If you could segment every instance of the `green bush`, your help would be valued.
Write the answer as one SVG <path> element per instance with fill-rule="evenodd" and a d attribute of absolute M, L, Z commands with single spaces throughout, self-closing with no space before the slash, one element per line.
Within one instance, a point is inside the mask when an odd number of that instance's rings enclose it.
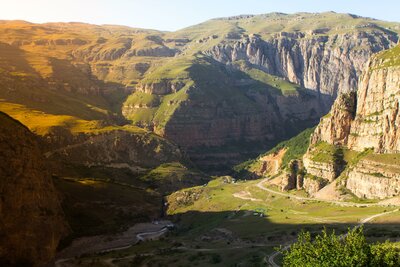
<path fill-rule="evenodd" d="M 365 266 L 400 266 L 400 251 L 388 243 L 380 244 L 368 244 L 365 238 L 362 227 L 350 230 L 345 237 L 338 236 L 333 232 L 329 234 L 325 228 L 313 241 L 309 232 L 301 232 L 297 242 L 293 244 L 289 250 L 283 252 L 283 266 L 325 267 Z"/>

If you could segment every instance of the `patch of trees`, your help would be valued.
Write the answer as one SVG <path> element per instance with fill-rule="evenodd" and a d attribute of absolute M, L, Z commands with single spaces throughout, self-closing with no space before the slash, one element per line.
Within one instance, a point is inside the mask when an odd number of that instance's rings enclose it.
<path fill-rule="evenodd" d="M 325 229 L 313 239 L 309 232 L 301 232 L 298 238 L 298 241 L 291 246 L 289 250 L 283 252 L 283 266 L 324 267 L 337 267 L 358 266 L 362 267 L 377 266 L 381 267 L 392 266 L 400 266 L 400 248 L 396 248 L 393 244 L 387 243 L 381 243 L 371 244 L 367 242 L 363 232 L 362 226 L 349 231 L 345 236 L 337 236 L 334 231 L 330 233 Z"/>

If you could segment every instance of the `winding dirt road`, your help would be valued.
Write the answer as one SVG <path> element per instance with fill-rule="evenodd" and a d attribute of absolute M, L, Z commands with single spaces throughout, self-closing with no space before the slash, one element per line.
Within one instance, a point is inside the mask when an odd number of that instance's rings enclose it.
<path fill-rule="evenodd" d="M 270 193 L 299 200 L 304 201 L 318 201 L 344 206 L 362 207 L 369 206 L 388 206 L 383 204 L 375 203 L 369 203 L 363 204 L 348 202 L 334 201 L 317 199 L 305 197 L 297 196 L 287 193 L 276 191 L 271 189 L 264 186 L 264 183 L 267 182 L 268 178 L 265 178 L 255 185 L 261 189 Z M 400 208 L 395 210 L 381 213 L 370 216 L 361 220 L 359 224 L 355 227 L 357 228 L 373 220 L 378 217 L 400 211 Z M 264 258 L 264 261 L 273 267 L 281 267 L 275 262 L 275 258 L 281 253 L 278 250 L 267 257 Z M 283 246 L 282 250 L 285 251 L 290 248 L 291 244 Z M 346 238 L 347 234 L 341 236 L 341 238 Z"/>
<path fill-rule="evenodd" d="M 306 197 L 298 196 L 291 194 L 273 190 L 263 185 L 269 180 L 269 178 L 265 178 L 255 185 L 259 188 L 263 190 L 273 194 L 292 198 L 290 199 L 294 199 L 302 201 L 318 201 L 337 205 L 342 206 L 363 207 L 372 206 L 394 206 L 389 204 L 375 203 L 362 203 L 346 202 L 322 199 Z"/>
<path fill-rule="evenodd" d="M 367 223 L 378 217 L 399 211 L 400 209 L 396 209 L 396 210 L 381 213 L 370 216 L 362 220 L 361 221 L 355 228 L 358 228 Z M 275 258 L 281 253 L 278 251 L 276 251 L 268 257 L 268 263 L 273 267 L 281 267 L 275 262 Z M 288 250 L 290 248 L 291 244 L 285 246 L 281 249 L 284 251 Z M 345 238 L 348 235 L 346 234 L 345 234 L 341 236 L 341 239 Z"/>

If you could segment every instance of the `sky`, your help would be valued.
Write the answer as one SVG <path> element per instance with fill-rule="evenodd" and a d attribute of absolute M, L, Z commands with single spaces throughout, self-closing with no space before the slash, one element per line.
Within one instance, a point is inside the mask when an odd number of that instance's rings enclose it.
<path fill-rule="evenodd" d="M 394 0 L 61 0 L 0 0 L 0 20 L 11 20 L 18 19 L 37 23 L 52 22 L 83 22 L 95 24 L 107 24 L 124 25 L 134 27 L 173 31 L 179 29 L 199 23 L 212 18 L 246 14 L 260 14 L 274 12 L 292 13 L 301 12 L 316 12 L 333 11 L 343 13 L 350 13 L 383 20 L 400 22 L 400 0 Z"/>

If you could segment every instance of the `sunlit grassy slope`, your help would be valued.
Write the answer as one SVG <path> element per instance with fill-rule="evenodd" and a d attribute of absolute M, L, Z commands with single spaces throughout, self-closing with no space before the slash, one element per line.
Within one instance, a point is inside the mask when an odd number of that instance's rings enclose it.
<path fill-rule="evenodd" d="M 357 224 L 363 218 L 391 209 L 386 207 L 345 207 L 317 201 L 302 201 L 266 192 L 255 186 L 259 181 L 240 181 L 233 184 L 224 182 L 219 179 L 209 183 L 206 187 L 197 187 L 188 189 L 172 194 L 168 199 L 170 204 L 169 214 L 180 214 L 182 221 L 190 225 L 198 232 L 200 227 L 207 228 L 224 227 L 244 237 L 253 238 L 261 234 L 268 236 L 278 235 L 282 233 L 290 235 L 290 231 L 303 228 L 313 228 L 322 224 L 327 224 L 334 226 Z M 202 214 L 227 214 L 223 217 L 211 216 L 202 218 L 209 223 L 201 222 Z M 380 222 L 390 219 L 394 214 L 381 219 Z M 252 213 L 264 214 L 264 217 L 256 216 Z M 182 198 L 185 194 L 192 197 Z M 250 214 L 245 215 L 248 210 Z M 197 233 L 192 230 L 193 235 Z"/>
<path fill-rule="evenodd" d="M 186 28 L 171 34 L 173 36 L 180 36 L 195 37 L 200 36 L 206 33 L 212 33 L 217 34 L 229 31 L 236 33 L 247 32 L 263 35 L 273 34 L 279 32 L 308 31 L 306 30 L 326 29 L 325 33 L 349 32 L 356 28 L 369 27 L 372 29 L 377 26 L 394 30 L 398 30 L 398 23 L 393 22 L 385 22 L 349 14 L 344 14 L 332 12 L 327 12 L 323 13 L 297 13 L 293 14 L 275 13 L 264 14 L 252 16 L 238 16 L 234 17 L 213 19 L 197 25 Z"/>
<path fill-rule="evenodd" d="M 249 160 L 238 165 L 234 167 L 235 172 L 239 175 L 245 176 L 251 174 L 259 172 L 262 167 L 262 163 L 261 158 L 268 155 L 275 154 L 284 149 L 285 151 L 282 159 L 282 163 L 280 167 L 282 169 L 286 168 L 291 160 L 297 159 L 301 159 L 306 152 L 310 142 L 310 137 L 313 132 L 315 128 L 310 128 L 305 130 L 296 136 L 288 140 L 282 142 L 277 145 L 273 148 L 267 152 L 262 154 L 255 159 Z"/>
<path fill-rule="evenodd" d="M 27 109 L 43 112 L 49 115 L 63 115 L 76 117 L 76 120 L 103 120 L 109 118 L 110 113 L 120 113 L 122 104 L 129 92 L 122 89 L 126 86 L 131 90 L 140 82 L 145 84 L 168 80 L 172 82 L 181 82 L 186 85 L 180 92 L 161 97 L 147 96 L 134 94 L 125 102 L 138 107 L 134 114 L 129 114 L 134 123 L 143 124 L 152 122 L 163 128 L 174 113 L 188 97 L 188 88 L 195 86 L 208 87 L 209 98 L 224 94 L 229 90 L 222 89 L 220 94 L 216 89 L 228 88 L 217 79 L 233 79 L 215 69 L 215 64 L 203 59 L 199 59 L 198 54 L 218 44 L 233 42 L 242 36 L 257 34 L 264 38 L 269 38 L 280 32 L 311 31 L 321 35 L 359 31 L 399 31 L 398 24 L 358 17 L 346 14 L 337 14 L 329 12 L 320 14 L 301 13 L 290 15 L 276 13 L 256 16 L 245 16 L 210 20 L 200 24 L 174 32 L 164 32 L 111 25 L 95 25 L 80 23 L 56 23 L 36 24 L 23 21 L 0 21 L 0 97 L 4 102 L 23 105 Z M 298 86 L 289 83 L 280 78 L 268 75 L 258 69 L 242 68 L 243 74 L 284 94 L 293 94 L 299 90 Z M 209 80 L 213 81 L 213 87 L 203 83 Z"/>
<path fill-rule="evenodd" d="M 112 124 L 121 112 L 121 103 L 127 96 L 124 86 L 136 83 L 141 77 L 143 71 L 139 68 L 135 68 L 135 64 L 139 63 L 145 66 L 154 59 L 146 57 L 120 59 L 111 57 L 127 44 L 134 42 L 133 49 L 149 49 L 160 45 L 154 35 L 164 34 L 157 31 L 131 28 L 122 26 L 105 25 L 101 26 L 79 23 L 57 23 L 37 24 L 21 21 L 0 21 L 0 88 L 1 110 L 7 112 L 21 120 L 31 128 L 43 134 L 52 126 L 70 127 L 72 131 L 89 130 L 101 120 Z M 103 74 L 104 69 L 120 66 L 132 70 L 122 73 L 118 71 L 110 71 L 111 75 Z"/>

